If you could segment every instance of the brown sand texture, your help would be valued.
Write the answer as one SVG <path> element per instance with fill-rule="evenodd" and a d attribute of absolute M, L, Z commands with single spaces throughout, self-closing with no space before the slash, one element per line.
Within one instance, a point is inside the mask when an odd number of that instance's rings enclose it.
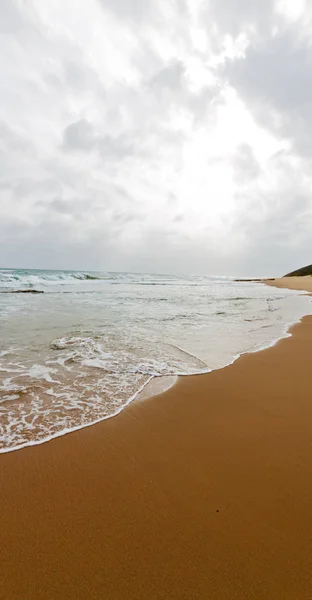
<path fill-rule="evenodd" d="M 285 277 L 281 278 L 271 279 L 264 280 L 266 284 L 275 287 L 282 288 L 286 288 L 301 291 L 307 291 L 312 293 L 312 276 L 306 276 L 304 277 Z"/>
<path fill-rule="evenodd" d="M 133 403 L 117 417 L 44 444 L 0 456 L 1 573 L 0 597 L 4 600 L 236 600 L 311 600 L 312 594 L 312 317 L 306 317 L 291 329 L 292 336 L 261 352 L 243 356 L 230 366 L 206 375 L 181 377 L 175 386 L 163 394 Z"/>

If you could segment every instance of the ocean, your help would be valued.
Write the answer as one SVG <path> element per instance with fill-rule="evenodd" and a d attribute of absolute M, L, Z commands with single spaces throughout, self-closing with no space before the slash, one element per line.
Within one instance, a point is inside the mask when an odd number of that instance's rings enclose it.
<path fill-rule="evenodd" d="M 289 326 L 311 311 L 311 298 L 297 292 L 269 287 L 258 283 L 238 282 L 226 277 L 153 275 L 149 274 L 8 269 L 0 269 L 0 452 L 6 452 L 30 445 L 38 444 L 117 414 L 144 389 L 152 389 L 153 382 L 163 382 L 163 388 L 174 381 L 176 376 L 203 373 L 226 366 L 243 353 L 256 351 L 271 345 L 286 335 Z M 34 291 L 45 293 L 15 293 Z"/>

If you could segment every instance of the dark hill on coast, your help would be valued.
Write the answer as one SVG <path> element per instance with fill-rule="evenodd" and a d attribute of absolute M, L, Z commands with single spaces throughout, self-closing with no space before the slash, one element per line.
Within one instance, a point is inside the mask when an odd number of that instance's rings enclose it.
<path fill-rule="evenodd" d="M 286 275 L 284 275 L 284 277 L 307 276 L 312 276 L 312 265 L 311 265 L 304 267 L 297 270 L 289 273 Z"/>

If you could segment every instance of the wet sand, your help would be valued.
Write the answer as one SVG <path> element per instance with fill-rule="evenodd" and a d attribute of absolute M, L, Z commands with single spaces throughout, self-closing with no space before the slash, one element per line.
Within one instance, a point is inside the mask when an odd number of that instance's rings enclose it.
<path fill-rule="evenodd" d="M 292 335 L 272 348 L 242 357 L 229 367 L 209 374 L 179 378 L 178 383 L 164 394 L 133 403 L 117 417 L 42 445 L 0 456 L 1 572 L 1 597 L 7 600 L 129 600 L 218 600 L 311 599 L 312 587 L 312 408 L 311 385 L 312 361 L 312 317 L 306 317 L 291 329 Z"/>

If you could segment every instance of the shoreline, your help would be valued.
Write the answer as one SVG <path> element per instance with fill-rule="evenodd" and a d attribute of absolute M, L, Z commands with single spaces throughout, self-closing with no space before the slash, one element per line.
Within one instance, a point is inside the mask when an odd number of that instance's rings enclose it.
<path fill-rule="evenodd" d="M 206 375 L 212 372 L 222 370 L 232 365 L 243 356 L 260 352 L 266 349 L 273 347 L 280 341 L 290 336 L 289 331 L 293 326 L 301 321 L 303 317 L 299 319 L 295 319 L 285 324 L 280 336 L 269 341 L 262 346 L 252 350 L 243 351 L 237 354 L 227 363 L 217 368 L 212 369 L 207 366 L 207 370 L 204 370 L 192 373 L 179 373 L 172 375 L 166 375 L 160 376 L 150 375 L 147 381 L 133 394 L 128 398 L 126 402 L 113 413 L 69 429 L 64 429 L 52 435 L 42 439 L 28 441 L 17 446 L 0 448 L 0 455 L 14 452 L 42 445 L 71 434 L 114 418 L 121 414 L 131 403 L 136 402 L 145 401 L 166 392 L 175 386 L 179 380 L 188 377 L 201 376 Z M 311 284 L 311 294 L 312 292 L 312 277 L 304 278 L 287 278 L 287 287 L 285 284 L 285 278 L 281 279 L 240 279 L 234 281 L 245 283 L 252 282 L 256 282 L 275 287 L 291 289 L 298 289 L 298 291 L 308 291 L 301 288 L 290 288 L 288 284 L 297 279 L 299 280 L 303 279 L 308 280 Z"/>
<path fill-rule="evenodd" d="M 3 595 L 7 600 L 57 600 L 95 600 L 106 597 L 112 600 L 164 600 L 211 600 L 310 599 L 312 583 L 312 545 L 309 524 L 312 518 L 312 490 L 310 372 L 311 368 L 312 316 L 307 316 L 289 330 L 290 335 L 265 350 L 243 355 L 228 367 L 205 374 L 183 377 L 166 392 L 142 402 L 132 402 L 117 417 L 53 440 L 48 444 L 4 454 L 0 459 L 2 538 L 4 557 L 1 580 Z"/>

